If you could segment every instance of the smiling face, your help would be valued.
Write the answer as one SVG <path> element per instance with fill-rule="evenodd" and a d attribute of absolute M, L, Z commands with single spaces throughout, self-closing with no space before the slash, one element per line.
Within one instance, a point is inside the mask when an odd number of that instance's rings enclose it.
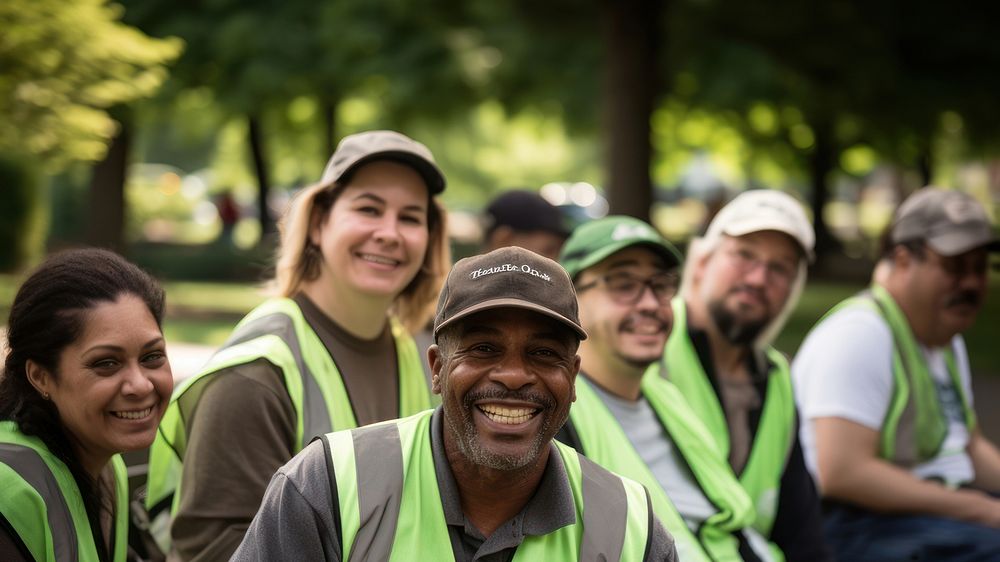
<path fill-rule="evenodd" d="M 367 163 L 357 170 L 327 213 L 318 218 L 310 233 L 311 242 L 319 247 L 323 257 L 319 278 L 310 284 L 338 295 L 379 296 L 391 301 L 413 280 L 423 263 L 428 243 L 428 190 L 422 177 L 411 167 L 388 159 Z"/>
<path fill-rule="evenodd" d="M 53 402 L 85 468 L 92 474 L 99 472 L 114 454 L 149 447 L 172 392 L 173 381 L 161 331 L 145 303 L 135 295 L 123 295 L 113 302 L 103 302 L 84 312 L 81 335 L 60 354 L 56 373 L 51 373 L 29 361 L 28 372 L 32 384 Z"/>
<path fill-rule="evenodd" d="M 791 293 L 802 257 L 801 250 L 789 235 L 775 231 L 760 231 L 738 237 L 723 236 L 717 248 L 695 265 L 694 282 L 697 286 L 695 296 L 705 304 L 708 313 L 721 335 L 733 344 L 742 345 L 750 344 L 782 310 Z"/>
<path fill-rule="evenodd" d="M 444 436 L 446 449 L 460 452 L 465 461 L 473 465 L 503 471 L 517 470 L 534 464 L 555 434 L 565 422 L 575 396 L 574 381 L 581 361 L 576 354 L 578 337 L 562 324 L 538 313 L 516 308 L 499 308 L 476 313 L 448 328 L 439 336 L 440 346 L 432 346 L 430 353 L 434 392 L 442 396 L 445 424 Z"/>
<path fill-rule="evenodd" d="M 668 268 L 661 257 L 643 246 L 632 246 L 614 254 L 580 273 L 577 282 L 581 322 L 589 337 L 583 344 L 586 349 L 584 367 L 588 374 L 593 368 L 590 363 L 597 361 L 608 364 L 609 370 L 641 373 L 646 367 L 660 358 L 672 326 L 673 318 L 669 300 L 677 290 L 676 268 Z M 660 294 L 656 294 L 650 285 L 656 287 Z"/>

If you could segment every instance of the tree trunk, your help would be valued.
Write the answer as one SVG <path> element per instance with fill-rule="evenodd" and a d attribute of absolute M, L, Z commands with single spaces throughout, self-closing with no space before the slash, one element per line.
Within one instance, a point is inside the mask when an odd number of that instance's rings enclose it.
<path fill-rule="evenodd" d="M 814 225 L 816 237 L 816 253 L 818 258 L 838 251 L 842 248 L 840 242 L 834 237 L 825 220 L 823 209 L 830 198 L 829 177 L 835 166 L 836 148 L 831 124 L 825 120 L 817 120 L 812 123 L 815 139 L 815 145 L 809 160 L 809 167 L 813 185 L 811 204 L 814 220 Z"/>
<path fill-rule="evenodd" d="M 917 169 L 920 176 L 920 187 L 930 185 L 933 180 L 933 157 L 929 143 L 923 143 L 923 144 L 917 157 Z"/>
<path fill-rule="evenodd" d="M 248 141 L 258 185 L 258 206 L 259 222 L 261 230 L 261 241 L 263 242 L 265 237 L 276 232 L 275 223 L 270 214 L 268 203 L 268 199 L 270 188 L 267 165 L 263 143 L 263 136 L 261 130 L 260 119 L 259 115 L 249 115 L 248 120 Z"/>
<path fill-rule="evenodd" d="M 90 182 L 88 208 L 89 221 L 86 238 L 89 245 L 111 249 L 120 253 L 124 250 L 125 202 L 125 186 L 131 138 L 131 126 L 128 116 L 120 112 L 115 115 L 119 123 L 118 130 L 112 140 L 104 159 L 94 165 Z"/>
<path fill-rule="evenodd" d="M 329 98 L 325 98 L 322 103 L 322 108 L 325 131 L 325 146 L 324 165 L 332 155 L 338 142 L 337 131 L 336 112 L 338 104 L 337 100 Z"/>
<path fill-rule="evenodd" d="M 603 88 L 607 168 L 607 188 L 611 213 L 631 215 L 645 220 L 649 219 L 653 194 L 650 174 L 651 160 L 651 117 L 658 87 L 656 83 L 657 30 L 664 4 L 656 0 L 603 0 L 602 5 L 602 30 L 605 48 Z"/>

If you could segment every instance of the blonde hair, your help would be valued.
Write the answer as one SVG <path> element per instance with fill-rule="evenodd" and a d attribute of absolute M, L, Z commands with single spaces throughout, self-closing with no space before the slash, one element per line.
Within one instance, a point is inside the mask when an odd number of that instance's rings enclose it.
<path fill-rule="evenodd" d="M 322 182 L 303 189 L 295 198 L 279 225 L 281 237 L 273 286 L 275 292 L 284 297 L 290 297 L 300 292 L 303 284 L 319 277 L 322 258 L 319 248 L 310 240 L 310 228 L 330 210 L 343 190 L 345 184 L 338 182 Z M 447 235 L 447 217 L 445 208 L 431 195 L 428 208 L 428 242 L 423 264 L 409 284 L 397 295 L 389 312 L 398 318 L 410 332 L 422 330 L 434 314 L 437 298 L 451 263 L 450 248 Z"/>

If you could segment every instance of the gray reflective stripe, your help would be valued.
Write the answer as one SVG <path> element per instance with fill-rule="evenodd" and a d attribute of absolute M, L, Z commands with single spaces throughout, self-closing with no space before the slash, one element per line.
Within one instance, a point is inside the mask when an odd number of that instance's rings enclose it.
<path fill-rule="evenodd" d="M 0 461 L 9 466 L 37 491 L 46 504 L 48 524 L 52 536 L 55 561 L 60 562 L 76 562 L 78 558 L 78 546 L 73 519 L 55 476 L 37 451 L 25 446 L 0 442 Z"/>
<path fill-rule="evenodd" d="M 401 443 L 397 425 L 393 423 L 361 428 L 351 431 L 354 444 L 360 526 L 351 549 L 349 562 L 368 560 L 388 560 L 392 551 L 403 491 L 403 464 Z"/>
<path fill-rule="evenodd" d="M 889 326 L 893 341 L 894 353 L 903 367 L 903 371 L 907 382 L 910 394 L 907 398 L 896 424 L 896 430 L 895 443 L 893 451 L 894 461 L 905 467 L 912 467 L 918 463 L 918 452 L 915 432 L 916 428 L 916 401 L 913 396 L 915 389 L 914 372 L 908 360 L 908 355 L 890 320 L 890 315 L 884 304 L 877 299 L 871 292 L 867 291 L 864 295 L 874 302 L 885 322 Z M 890 414 L 893 407 L 890 402 Z"/>
<path fill-rule="evenodd" d="M 580 461 L 583 499 L 583 535 L 579 555 L 580 561 L 616 561 L 620 560 L 626 532 L 628 501 L 622 480 L 610 472 L 601 469 L 586 457 L 578 455 Z"/>
<path fill-rule="evenodd" d="M 276 335 L 287 345 L 295 361 L 303 383 L 303 441 L 300 445 L 304 447 L 314 437 L 323 435 L 333 430 L 323 394 L 315 378 L 303 356 L 292 318 L 282 313 L 275 313 L 255 319 L 236 330 L 222 348 L 228 348 L 267 335 Z"/>

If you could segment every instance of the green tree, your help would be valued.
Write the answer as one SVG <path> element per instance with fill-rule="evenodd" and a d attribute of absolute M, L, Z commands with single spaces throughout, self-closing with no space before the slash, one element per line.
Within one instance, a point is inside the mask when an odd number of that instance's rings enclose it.
<path fill-rule="evenodd" d="M 360 92 L 376 101 L 385 126 L 400 126 L 422 120 L 441 119 L 459 114 L 477 99 L 473 85 L 458 57 L 454 37 L 442 15 L 447 13 L 443 3 L 433 0 L 402 2 L 391 0 L 346 0 L 330 3 L 264 0 L 176 5 L 173 1 L 129 1 L 129 19 L 150 33 L 180 36 L 188 46 L 176 67 L 171 86 L 174 92 L 195 88 L 210 88 L 215 102 L 231 118 L 247 121 L 247 144 L 258 186 L 258 205 L 263 233 L 274 228 L 265 204 L 273 177 L 271 156 L 280 137 L 283 115 L 292 101 L 305 96 L 316 100 L 322 108 L 325 153 L 301 155 L 307 159 L 325 162 L 339 136 L 335 112 L 341 100 Z"/>
<path fill-rule="evenodd" d="M 90 161 L 102 158 L 117 129 L 116 123 L 105 109 L 148 96 L 157 90 L 167 75 L 166 64 L 180 52 L 180 41 L 152 39 L 121 22 L 122 9 L 101 0 L 8 0 L 0 4 L 0 69 L 0 151 L 18 149 L 42 160 L 52 169 L 73 161 Z"/>

